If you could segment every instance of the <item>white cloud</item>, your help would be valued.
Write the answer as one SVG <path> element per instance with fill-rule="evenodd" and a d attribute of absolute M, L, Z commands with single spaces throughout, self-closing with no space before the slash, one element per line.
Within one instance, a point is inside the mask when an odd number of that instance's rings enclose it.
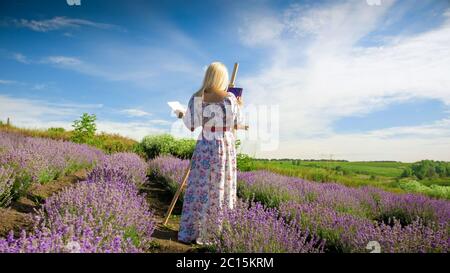
<path fill-rule="evenodd" d="M 180 54 L 165 49 L 153 48 L 124 48 L 116 49 L 111 48 L 104 50 L 95 55 L 101 60 L 91 60 L 87 61 L 79 57 L 59 55 L 43 57 L 38 63 L 51 65 L 57 68 L 69 70 L 82 74 L 94 77 L 98 77 L 108 81 L 123 81 L 130 82 L 139 86 L 149 86 L 157 80 L 162 80 L 162 77 L 174 73 L 187 77 L 191 76 L 200 77 L 199 71 L 201 66 L 195 64 Z M 104 62 L 105 58 L 109 61 Z"/>
<path fill-rule="evenodd" d="M 0 118 L 4 119 L 9 116 L 14 123 L 23 125 L 29 127 L 35 127 L 34 123 L 36 122 L 40 124 L 51 119 L 58 120 L 67 117 L 74 117 L 78 115 L 75 107 L 66 107 L 65 105 L 51 104 L 46 103 L 45 101 L 15 98 L 4 95 L 0 95 Z"/>
<path fill-rule="evenodd" d="M 13 84 L 17 82 L 10 80 L 4 80 L 0 79 L 0 84 L 6 84 L 4 85 L 9 84 Z"/>
<path fill-rule="evenodd" d="M 60 56 L 49 56 L 41 59 L 39 63 L 44 64 L 49 64 L 53 66 L 58 68 L 70 70 L 75 71 L 82 74 L 90 76 L 99 77 L 110 80 L 119 80 L 122 75 L 116 74 L 98 66 L 84 61 L 77 57 L 58 55 Z"/>
<path fill-rule="evenodd" d="M 25 99 L 12 97 L 0 94 L 0 120 L 5 121 L 9 117 L 14 125 L 26 128 L 38 128 L 43 129 L 51 127 L 61 127 L 70 130 L 74 119 L 78 119 L 81 113 L 90 110 L 92 111 L 103 107 L 103 104 L 86 104 L 64 103 L 54 103 L 41 100 Z M 101 119 L 97 121 L 97 128 L 99 132 L 102 131 L 109 133 L 116 133 L 138 140 L 142 139 L 145 135 L 160 133 L 165 131 L 156 125 L 168 125 L 162 121 L 158 119 L 141 122 L 123 122 Z"/>
<path fill-rule="evenodd" d="M 46 62 L 58 65 L 65 66 L 76 66 L 82 64 L 82 61 L 77 58 L 64 56 L 51 56 L 45 59 L 44 62 L 46 61 Z"/>
<path fill-rule="evenodd" d="M 250 17 L 246 17 L 246 18 L 242 25 L 238 30 L 240 37 L 244 43 L 250 46 L 253 46 L 265 44 L 269 44 L 276 41 L 276 39 L 280 36 L 283 29 L 283 24 L 273 17 L 267 16 L 259 16 L 255 18 Z"/>
<path fill-rule="evenodd" d="M 162 129 L 149 126 L 149 122 L 126 122 L 104 121 L 99 121 L 97 124 L 97 130 L 109 133 L 114 133 L 134 139 L 139 141 L 144 137 L 148 135 L 165 133 L 166 131 Z"/>
<path fill-rule="evenodd" d="M 169 125 L 173 123 L 173 122 L 167 120 L 159 119 L 152 119 L 154 120 L 150 120 L 148 121 L 152 124 L 159 125 Z"/>
<path fill-rule="evenodd" d="M 130 117 L 141 117 L 150 116 L 151 114 L 145 111 L 138 109 L 123 109 L 125 110 L 121 110 L 121 112 L 126 114 Z"/>
<path fill-rule="evenodd" d="M 6 80 L 0 79 L 0 85 L 13 85 L 13 84 L 17 86 L 29 87 L 32 90 L 42 90 L 48 87 L 49 85 L 50 84 L 44 83 L 36 83 L 30 84 L 32 83 L 23 82 L 12 80 Z"/>
<path fill-rule="evenodd" d="M 243 143 L 243 151 L 249 154 L 262 157 L 277 158 L 301 158 L 306 159 L 311 158 L 342 159 L 355 161 L 374 160 L 388 160 L 408 162 L 412 162 L 427 159 L 450 161 L 450 157 L 448 152 L 450 149 L 450 135 L 448 129 L 429 128 L 431 139 L 422 136 L 410 135 L 401 137 L 403 130 L 415 130 L 412 128 L 402 128 L 398 131 L 399 136 L 387 138 L 377 136 L 378 132 L 372 132 L 357 134 L 335 134 L 322 137 L 292 139 L 281 142 L 279 147 L 276 151 L 268 152 L 260 152 L 254 143 Z M 389 129 L 390 133 L 398 134 Z"/>
<path fill-rule="evenodd" d="M 288 154 L 301 153 L 302 149 L 334 152 L 345 146 L 348 153 L 355 152 L 365 153 L 365 159 L 372 159 L 376 157 L 374 152 L 380 153 L 385 145 L 389 147 L 389 156 L 401 155 L 404 144 L 397 147 L 392 143 L 400 142 L 402 132 L 415 135 L 417 142 L 422 144 L 417 152 L 427 156 L 429 151 L 424 147 L 430 147 L 435 143 L 442 143 L 444 135 L 450 139 L 449 124 L 444 122 L 439 128 L 427 131 L 439 130 L 436 135 L 431 134 L 425 139 L 420 136 L 420 130 L 413 128 L 396 128 L 367 133 L 362 136 L 336 134 L 332 128 L 333 122 L 341 118 L 366 114 L 391 104 L 412 99 L 437 99 L 450 106 L 450 79 L 447 75 L 450 67 L 450 19 L 431 30 L 409 36 L 397 36 L 388 40 L 382 47 L 361 47 L 358 42 L 382 25 L 385 16 L 394 1 L 383 1 L 382 6 L 370 6 L 361 1 L 349 1 L 311 7 L 293 5 L 276 19 L 284 24 L 282 32 L 269 41 L 260 40 L 258 46 L 271 46 L 270 59 L 262 71 L 239 80 L 246 89 L 246 99 L 249 103 L 262 104 L 279 104 L 281 116 L 280 126 L 282 141 L 280 151 L 272 153 L 283 157 L 283 151 Z M 362 140 L 367 141 L 368 145 L 352 146 L 351 142 Z M 395 131 L 390 140 L 386 140 L 383 135 Z M 254 33 L 242 33 L 242 37 L 249 35 L 259 35 Z M 438 158 L 442 153 L 432 148 Z M 313 136 L 321 139 L 315 142 L 310 140 Z M 409 138 L 408 142 L 411 146 L 415 138 Z M 295 140 L 299 146 L 289 145 Z M 244 38 L 242 42 L 248 46 L 248 41 Z M 255 27 L 246 29 L 258 29 L 258 22 Z M 301 145 L 309 142 L 311 146 Z"/>
<path fill-rule="evenodd" d="M 176 75 L 187 79 L 198 78 L 202 76 L 201 67 L 209 57 L 198 45 L 196 41 L 176 27 L 162 20 L 157 27 L 166 41 L 163 47 L 150 46 L 155 42 L 144 37 L 139 43 L 130 43 L 115 39 L 106 39 L 93 40 L 88 52 L 82 55 L 75 56 L 68 54 L 60 54 L 30 58 L 20 53 L 7 52 L 8 57 L 22 63 L 28 63 L 40 65 L 46 64 L 57 68 L 74 71 L 84 75 L 100 78 L 109 81 L 125 81 L 141 87 L 147 88 L 157 86 L 156 82 L 166 82 Z"/>
<path fill-rule="evenodd" d="M 26 64 L 29 64 L 30 62 L 26 56 L 20 53 L 15 53 L 12 55 L 13 59 L 14 59 L 19 62 Z"/>
<path fill-rule="evenodd" d="M 123 30 L 123 28 L 112 24 L 100 23 L 88 20 L 75 18 L 70 18 L 62 16 L 58 16 L 51 19 L 41 20 L 16 19 L 12 20 L 12 21 L 15 26 L 27 28 L 39 32 L 45 32 L 63 29 L 70 28 L 91 27 L 101 29 L 110 29 Z"/>
<path fill-rule="evenodd" d="M 374 130 L 367 133 L 368 136 L 385 139 L 390 138 L 420 138 L 424 139 L 443 138 L 450 138 L 450 118 L 440 120 L 436 121 L 429 124 L 414 126 L 393 127 L 380 130 Z M 450 143 L 450 140 L 447 142 Z"/>
<path fill-rule="evenodd" d="M 32 88 L 32 90 L 42 90 L 46 88 L 48 86 L 45 84 L 34 84 Z"/>

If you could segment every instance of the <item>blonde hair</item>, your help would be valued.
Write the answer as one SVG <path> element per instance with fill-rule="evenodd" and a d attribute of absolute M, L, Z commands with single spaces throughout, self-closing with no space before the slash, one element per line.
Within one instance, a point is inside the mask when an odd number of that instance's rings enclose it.
<path fill-rule="evenodd" d="M 203 96 L 204 91 L 209 89 L 222 90 L 226 90 L 229 84 L 229 78 L 228 71 L 225 65 L 220 62 L 212 62 L 208 67 L 205 74 L 202 86 L 195 94 L 195 96 Z"/>

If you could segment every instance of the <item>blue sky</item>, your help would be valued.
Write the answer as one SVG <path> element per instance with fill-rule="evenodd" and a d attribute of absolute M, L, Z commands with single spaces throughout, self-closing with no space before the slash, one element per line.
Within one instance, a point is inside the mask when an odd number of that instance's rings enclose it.
<path fill-rule="evenodd" d="M 1 1 L 0 6 L 0 119 L 11 117 L 14 123 L 26 127 L 69 126 L 82 112 L 97 113 L 99 129 L 123 134 L 138 139 L 148 134 L 172 131 L 174 122 L 166 102 L 172 100 L 187 101 L 192 93 L 200 86 L 205 66 L 218 59 L 231 68 L 235 61 L 241 62 L 237 83 L 245 88 L 245 101 L 247 106 L 274 105 L 279 107 L 279 131 L 271 137 L 277 139 L 276 148 L 264 149 L 261 138 L 247 140 L 242 151 L 261 157 L 286 157 L 319 158 L 326 154 L 353 160 L 395 160 L 412 161 L 426 158 L 450 160 L 450 83 L 447 75 L 450 70 L 450 5 L 448 1 L 379 1 L 375 0 L 329 1 L 123 1 L 81 0 L 81 6 L 68 6 L 65 0 L 51 1 Z"/>

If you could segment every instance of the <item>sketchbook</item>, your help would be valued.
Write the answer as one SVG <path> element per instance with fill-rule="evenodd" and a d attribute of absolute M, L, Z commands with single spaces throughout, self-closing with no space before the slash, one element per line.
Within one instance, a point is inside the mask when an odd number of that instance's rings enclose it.
<path fill-rule="evenodd" d="M 187 109 L 186 106 L 182 105 L 180 102 L 176 101 L 172 101 L 168 102 L 169 103 L 167 104 L 171 107 L 172 111 L 176 113 L 179 112 L 185 113 Z"/>

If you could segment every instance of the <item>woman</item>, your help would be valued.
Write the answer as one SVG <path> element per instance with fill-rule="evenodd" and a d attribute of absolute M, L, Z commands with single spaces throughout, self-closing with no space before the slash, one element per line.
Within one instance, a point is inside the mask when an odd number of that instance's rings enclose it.
<path fill-rule="evenodd" d="M 191 163 L 187 186 L 185 194 L 178 238 L 181 242 L 203 244 L 207 239 L 207 221 L 212 212 L 223 209 L 224 207 L 233 208 L 236 201 L 236 161 L 235 138 L 235 129 L 240 121 L 240 108 L 243 102 L 232 93 L 227 91 L 229 83 L 227 69 L 221 62 L 214 62 L 209 65 L 204 78 L 202 87 L 191 97 L 186 114 L 178 113 L 178 117 L 183 119 L 185 125 L 192 131 L 201 125 L 202 131 L 197 142 Z"/>

